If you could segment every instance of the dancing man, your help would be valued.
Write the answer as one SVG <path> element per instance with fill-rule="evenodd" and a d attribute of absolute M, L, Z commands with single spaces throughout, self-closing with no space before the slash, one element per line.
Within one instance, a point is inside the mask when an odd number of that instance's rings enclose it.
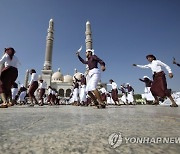
<path fill-rule="evenodd" d="M 104 86 L 102 85 L 100 85 L 100 89 L 99 90 L 101 94 L 101 98 L 103 102 L 104 101 L 107 105 L 107 94 L 106 96 L 107 92 Z"/>
<path fill-rule="evenodd" d="M 132 86 L 128 83 L 126 83 L 127 95 L 127 101 L 129 105 L 135 105 L 134 98 L 133 93 L 134 95 L 134 90 Z"/>
<path fill-rule="evenodd" d="M 148 76 L 144 76 L 143 79 L 139 78 L 139 80 L 145 83 L 144 96 L 146 103 L 147 104 L 151 103 L 150 102 L 150 101 L 154 101 L 154 96 L 153 98 L 152 94 L 150 90 L 152 82 L 152 81 Z"/>
<path fill-rule="evenodd" d="M 163 70 L 162 72 L 162 67 L 165 67 L 169 74 L 169 77 L 172 78 L 173 78 L 173 75 L 171 69 L 168 65 L 164 63 L 159 60 L 156 60 L 156 57 L 153 55 L 147 55 L 146 58 L 149 62 L 149 64 L 145 65 L 141 65 L 133 64 L 133 66 L 136 66 L 140 68 L 150 68 L 152 70 L 153 76 L 153 81 L 150 89 L 155 99 L 155 103 L 153 103 L 159 105 L 159 101 L 158 97 L 163 97 L 167 96 L 171 101 L 172 103 L 171 107 L 178 107 L 178 106 L 172 97 L 171 94 L 170 90 L 167 89 L 167 84 L 165 74 Z"/>
<path fill-rule="evenodd" d="M 12 97 L 12 102 L 13 104 L 17 104 L 18 92 L 18 85 L 15 81 L 14 84 L 13 84 L 11 89 Z"/>
<path fill-rule="evenodd" d="M 88 74 L 89 79 L 87 83 L 86 90 L 88 93 L 88 94 L 92 99 L 97 107 L 98 108 L 105 108 L 106 106 L 104 102 L 102 101 L 101 96 L 98 90 L 97 89 L 97 85 L 100 80 L 101 74 L 101 73 L 98 67 L 98 62 L 101 66 L 101 70 L 104 71 L 105 71 L 105 65 L 104 61 L 103 61 L 94 54 L 94 50 L 90 49 L 87 49 L 86 52 L 87 61 L 86 61 L 80 57 L 80 52 L 77 52 L 76 54 L 81 62 L 84 64 L 87 64 L 88 66 L 89 71 Z"/>
<path fill-rule="evenodd" d="M 44 79 L 40 79 L 39 82 L 40 82 L 39 87 L 39 105 L 42 106 L 44 105 L 44 97 L 47 85 L 45 81 L 42 80 Z"/>
<path fill-rule="evenodd" d="M 19 98 L 18 99 L 19 105 L 23 105 L 24 104 L 25 105 L 27 103 L 25 97 L 26 99 L 27 93 L 27 88 L 25 88 L 23 84 L 22 84 L 18 92 L 19 94 Z"/>
<path fill-rule="evenodd" d="M 79 88 L 80 86 L 79 93 L 80 103 L 82 106 L 86 105 L 87 107 L 87 100 L 86 96 L 87 98 L 86 89 L 86 78 L 84 74 L 81 74 L 80 79 L 79 81 L 74 75 L 74 78 L 79 82 L 80 82 Z"/>
<path fill-rule="evenodd" d="M 78 106 L 80 105 L 79 100 L 79 84 L 76 78 L 74 78 L 73 85 L 73 97 L 72 95 L 73 101 L 73 105 Z"/>
<path fill-rule="evenodd" d="M 47 101 L 48 105 L 52 105 L 52 94 L 53 88 L 50 86 L 48 86 L 48 88 Z"/>
<path fill-rule="evenodd" d="M 126 87 L 123 85 L 121 85 L 119 89 L 122 93 L 122 97 L 120 99 L 124 104 L 125 106 L 127 103 L 127 96 Z"/>
<path fill-rule="evenodd" d="M 5 48 L 4 54 L 0 60 L 0 64 L 4 65 L 4 67 L 1 71 L 0 80 L 0 95 L 3 102 L 0 106 L 0 108 L 6 108 L 13 105 L 12 98 L 11 90 L 12 86 L 17 78 L 18 76 L 18 64 L 20 64 L 18 59 L 15 55 L 15 51 L 14 49 L 10 47 L 11 48 Z M 9 102 L 8 100 L 9 97 Z"/>
<path fill-rule="evenodd" d="M 29 90 L 28 94 L 30 98 L 31 103 L 30 104 L 31 108 L 32 107 L 34 106 L 33 99 L 35 102 L 35 104 L 38 104 L 38 102 L 34 94 L 35 92 L 38 88 L 38 76 L 35 70 L 33 69 L 30 70 L 31 78 L 29 85 L 29 89 L 27 90 Z"/>
<path fill-rule="evenodd" d="M 115 80 L 110 79 L 109 82 L 111 83 L 107 85 L 111 85 L 112 86 L 111 93 L 112 98 L 115 104 L 116 105 L 120 105 L 118 97 L 118 93 L 117 84 L 113 81 Z"/>

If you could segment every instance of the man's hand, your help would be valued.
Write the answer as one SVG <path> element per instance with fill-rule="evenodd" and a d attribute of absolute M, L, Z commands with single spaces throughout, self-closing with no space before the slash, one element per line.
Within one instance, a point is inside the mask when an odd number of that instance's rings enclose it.
<path fill-rule="evenodd" d="M 172 78 L 173 78 L 173 74 L 171 73 L 169 73 L 169 77 Z"/>
<path fill-rule="evenodd" d="M 105 69 L 105 66 L 101 66 L 101 70 L 104 71 L 105 71 L 106 67 Z"/>
<path fill-rule="evenodd" d="M 78 51 L 77 50 L 76 55 L 79 56 L 80 52 Z"/>

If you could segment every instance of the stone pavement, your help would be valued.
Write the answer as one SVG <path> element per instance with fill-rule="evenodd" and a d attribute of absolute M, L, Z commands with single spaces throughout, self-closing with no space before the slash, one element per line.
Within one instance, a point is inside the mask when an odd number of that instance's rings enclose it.
<path fill-rule="evenodd" d="M 52 154 L 71 153 L 106 154 L 114 154 L 118 153 L 125 154 L 158 154 L 163 153 L 176 154 L 180 154 L 180 107 L 174 108 L 163 106 L 138 105 L 134 106 L 109 106 L 105 109 L 95 109 L 94 107 L 66 106 L 63 105 L 59 106 L 46 106 L 38 107 L 16 106 L 5 109 L 0 109 L 0 154 Z"/>

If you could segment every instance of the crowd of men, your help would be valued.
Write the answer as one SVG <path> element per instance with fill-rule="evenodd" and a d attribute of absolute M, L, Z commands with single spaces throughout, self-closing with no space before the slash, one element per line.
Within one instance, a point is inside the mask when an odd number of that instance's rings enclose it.
<path fill-rule="evenodd" d="M 86 78 L 84 74 L 81 74 L 80 79 L 77 79 L 74 75 L 73 87 L 70 96 L 65 98 L 59 95 L 58 90 L 49 86 L 47 88 L 47 84 L 42 79 L 38 79 L 37 76 L 38 76 L 35 70 L 34 69 L 30 70 L 31 78 L 31 79 L 27 88 L 22 84 L 18 89 L 18 85 L 15 81 L 11 89 L 12 96 L 12 100 L 14 105 L 28 105 L 32 107 L 35 105 L 43 106 L 44 105 L 66 105 L 87 106 L 94 106 L 95 104 L 86 91 Z M 109 81 L 110 83 L 105 86 L 100 84 L 98 90 L 103 101 L 106 105 L 120 105 L 124 104 L 125 105 L 127 104 L 131 105 L 135 104 L 134 97 L 133 99 L 134 90 L 130 84 L 128 83 L 121 85 L 119 89 L 117 85 L 111 78 Z M 112 87 L 111 88 L 108 92 L 107 87 L 108 85 Z M 34 82 L 38 82 L 38 86 L 34 86 Z M 119 97 L 119 90 L 122 95 L 122 97 Z M 33 93 L 32 91 L 33 88 Z"/>
<path fill-rule="evenodd" d="M 88 75 L 81 74 L 80 79 L 77 79 L 75 75 L 73 78 L 73 87 L 72 92 L 68 100 L 64 101 L 63 99 L 64 104 L 80 105 L 84 106 L 93 105 L 100 109 L 105 108 L 109 104 L 121 105 L 122 104 L 135 104 L 134 97 L 134 89 L 129 83 L 123 84 L 118 88 L 117 84 L 111 79 L 109 80 L 109 84 L 106 84 L 111 86 L 111 90 L 107 92 L 107 90 L 101 84 L 98 89 L 98 84 L 101 79 L 101 71 L 106 71 L 105 62 L 96 56 L 93 49 L 86 49 L 86 61 L 80 55 L 79 49 L 76 54 L 80 62 L 88 66 Z M 39 79 L 35 69 L 31 69 L 30 72 L 31 78 L 29 82 L 28 87 L 24 87 L 22 84 L 19 89 L 16 81 L 18 74 L 18 64 L 20 63 L 18 59 L 15 55 L 15 51 L 12 47 L 4 49 L 4 54 L 0 60 L 0 64 L 4 66 L 1 71 L 0 80 L 0 94 L 2 103 L 0 104 L 0 108 L 6 108 L 12 106 L 16 104 L 28 104 L 32 107 L 36 104 L 42 106 L 45 104 L 52 105 L 56 105 L 63 104 L 62 100 L 57 91 L 57 89 L 55 89 L 50 86 L 47 88 L 45 82 L 41 79 Z M 163 98 L 168 97 L 171 101 L 172 105 L 169 106 L 174 107 L 178 107 L 178 106 L 171 95 L 171 91 L 167 88 L 166 77 L 164 72 L 161 67 L 165 67 L 169 74 L 169 77 L 172 78 L 173 76 L 171 68 L 166 64 L 161 61 L 156 59 L 155 55 L 147 55 L 146 58 L 150 64 L 144 65 L 140 65 L 134 64 L 132 65 L 141 68 L 150 68 L 153 73 L 153 80 L 146 76 L 139 80 L 145 83 L 145 93 L 144 97 L 147 101 L 151 96 L 154 105 L 159 105 L 159 98 Z M 118 90 L 120 90 L 123 95 L 120 99 L 118 95 Z M 173 64 L 179 66 L 174 57 Z M 98 64 L 100 64 L 101 70 L 98 68 Z"/>

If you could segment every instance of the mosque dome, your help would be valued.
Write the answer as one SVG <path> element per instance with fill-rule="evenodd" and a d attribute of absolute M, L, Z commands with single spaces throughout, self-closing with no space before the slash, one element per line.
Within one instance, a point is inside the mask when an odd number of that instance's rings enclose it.
<path fill-rule="evenodd" d="M 63 74 L 59 71 L 61 70 L 59 68 L 58 71 L 54 73 L 53 72 L 52 78 L 52 82 L 63 82 L 64 76 L 63 78 Z"/>
<path fill-rule="evenodd" d="M 73 77 L 70 75 L 65 75 L 64 78 L 64 82 L 72 83 L 73 81 Z"/>

